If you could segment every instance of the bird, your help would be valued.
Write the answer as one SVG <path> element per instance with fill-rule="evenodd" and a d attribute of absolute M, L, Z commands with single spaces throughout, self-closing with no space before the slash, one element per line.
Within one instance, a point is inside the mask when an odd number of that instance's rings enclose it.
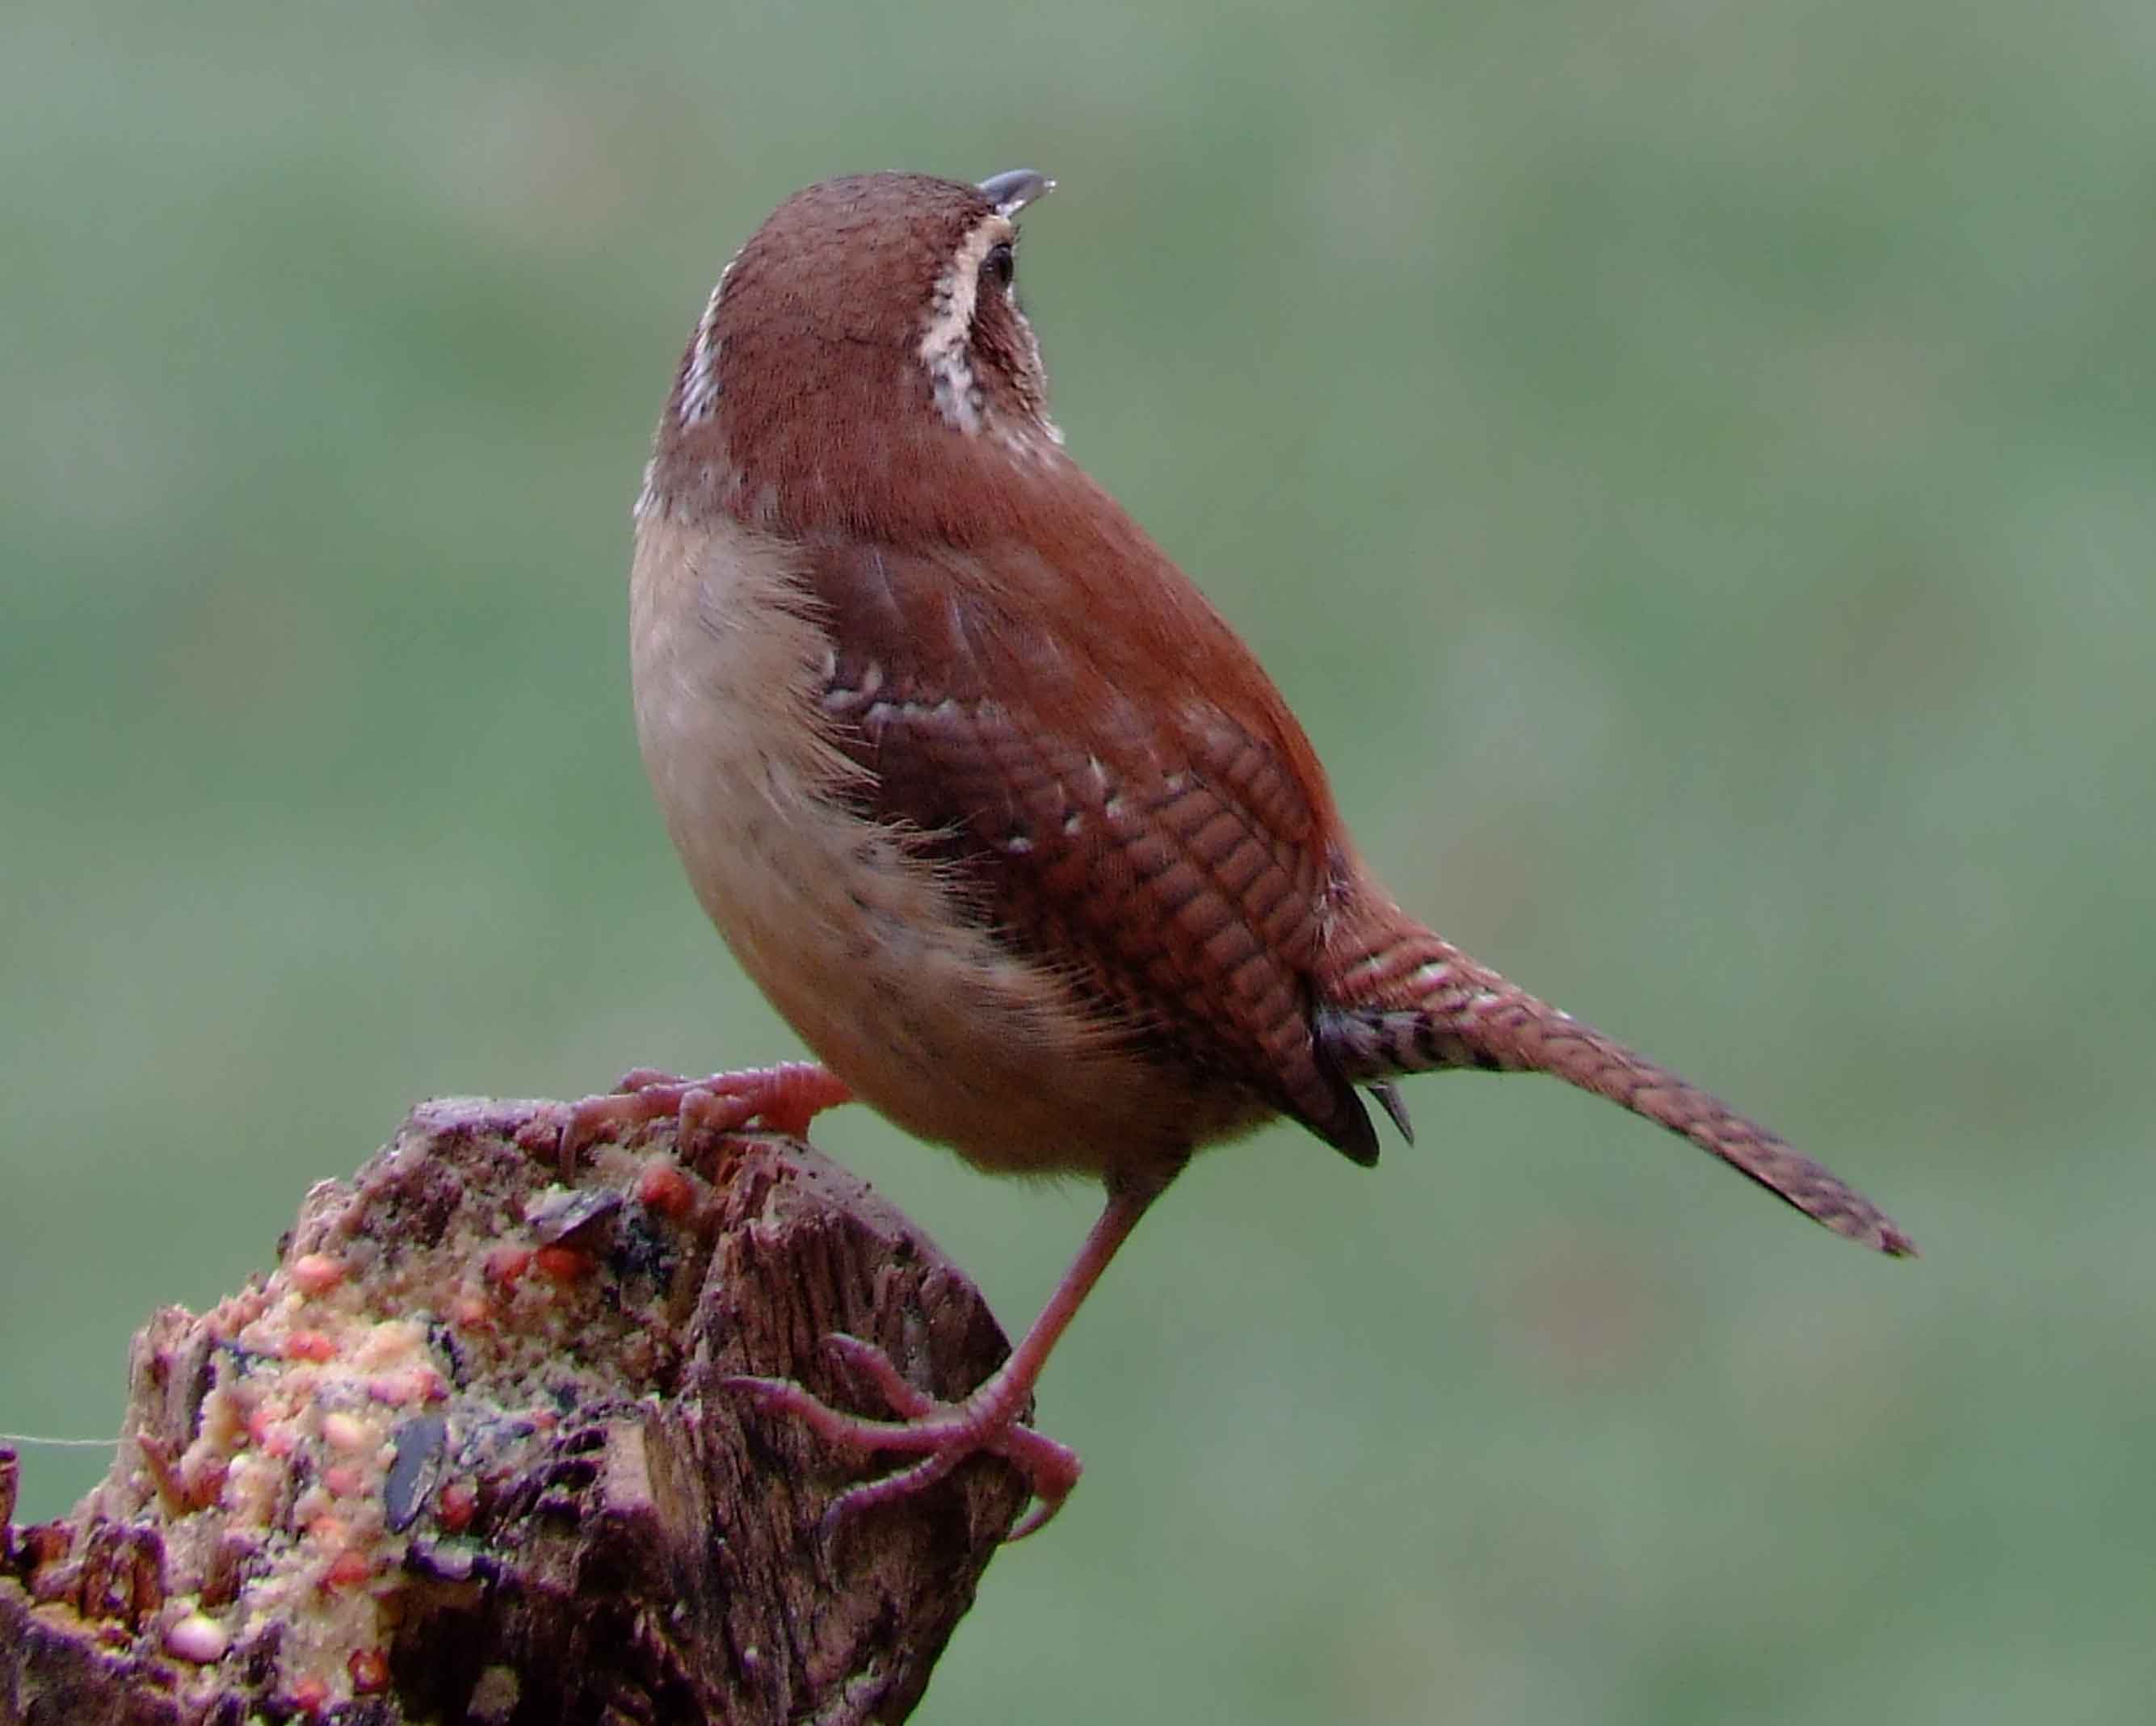
<path fill-rule="evenodd" d="M 977 182 L 892 172 L 826 179 L 788 197 L 738 249 L 711 290 L 673 376 L 634 508 L 628 635 L 636 734 L 660 811 L 696 897 L 742 965 L 817 1058 L 691 1079 L 640 1070 L 576 1124 L 678 1111 L 683 1125 L 803 1131 L 817 1112 L 854 1099 L 985 1172 L 1096 1178 L 1104 1205 L 1041 1313 L 998 1369 L 961 1401 L 934 1402 L 867 1342 L 834 1335 L 827 1347 L 888 1406 L 873 1416 L 831 1406 L 793 1380 L 742 1375 L 728 1383 L 766 1416 L 800 1421 L 836 1447 L 906 1460 L 834 1497 L 825 1524 L 919 1492 L 980 1452 L 1016 1465 L 1030 1491 L 1014 1539 L 1055 1515 L 1080 1476 L 1076 1454 L 1024 1421 L 1044 1362 L 1111 1259 L 1194 1153 L 1285 1118 L 1362 1166 L 1379 1155 L 1367 1098 L 1411 1139 L 1399 1080 L 1445 1068 L 1551 1074 L 1680 1134 L 1834 1232 L 1892 1257 L 1914 1253 L 1912 1239 L 1854 1187 L 1711 1093 L 1517 986 L 1402 910 L 1354 844 L 1311 742 L 1273 680 L 1195 583 L 1070 455 L 1050 414 L 1042 353 L 1017 294 L 1018 218 L 1055 182 L 1023 169 Z"/>

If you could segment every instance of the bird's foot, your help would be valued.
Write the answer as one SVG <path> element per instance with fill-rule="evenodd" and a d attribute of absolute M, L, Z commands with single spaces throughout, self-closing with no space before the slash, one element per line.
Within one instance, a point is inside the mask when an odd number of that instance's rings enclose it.
<path fill-rule="evenodd" d="M 1031 1377 L 1015 1375 L 1009 1361 L 961 1403 L 939 1403 L 905 1380 L 882 1350 L 852 1336 L 834 1334 L 824 1344 L 834 1358 L 871 1385 L 900 1420 L 876 1420 L 835 1410 L 792 1380 L 738 1375 L 722 1380 L 727 1388 L 746 1396 L 760 1411 L 794 1417 L 831 1445 L 866 1452 L 911 1454 L 921 1459 L 892 1473 L 850 1488 L 832 1502 L 821 1521 L 827 1540 L 850 1515 L 923 1491 L 971 1456 L 984 1452 L 1003 1457 L 1019 1470 L 1030 1487 L 1033 1505 L 1005 1538 L 1014 1541 L 1036 1531 L 1053 1518 L 1079 1480 L 1082 1466 L 1075 1452 L 1019 1422 L 1016 1417 L 1031 1391 Z"/>
<path fill-rule="evenodd" d="M 624 1073 L 613 1092 L 570 1103 L 559 1129 L 557 1156 L 565 1176 L 573 1174 L 582 1147 L 608 1134 L 619 1134 L 670 1116 L 675 1119 L 684 1147 L 696 1135 L 732 1132 L 756 1123 L 773 1132 L 799 1137 L 817 1114 L 851 1099 L 850 1090 L 819 1063 L 783 1063 L 690 1079 L 644 1068 Z"/>

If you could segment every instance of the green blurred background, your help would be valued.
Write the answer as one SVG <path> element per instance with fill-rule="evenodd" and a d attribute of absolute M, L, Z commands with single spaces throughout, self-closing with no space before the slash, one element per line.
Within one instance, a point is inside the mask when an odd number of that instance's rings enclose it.
<path fill-rule="evenodd" d="M 1050 1534 L 998 1558 L 929 1693 L 931 1721 L 2139 1722 L 2156 1711 L 2156 1171 L 2149 1160 L 2156 866 L 2156 14 L 2144 3 L 1957 3 L 1179 6 L 191 6 L 15 0 L 0 17 L 0 1426 L 110 1431 L 130 1331 L 157 1302 L 208 1303 L 264 1262 L 308 1182 L 349 1171 L 428 1093 L 574 1093 L 637 1062 L 694 1068 L 795 1052 L 693 907 L 648 801 L 625 714 L 626 512 L 670 367 L 720 263 L 784 192 L 842 170 L 1050 171 L 1021 269 L 1072 448 L 1209 587 L 1304 714 L 1367 848 L 1407 904 L 1512 975 L 1722 1088 L 1861 1181 L 1923 1243 L 1913 1266 L 1853 1252 L 1646 1126 L 1551 1084 L 1455 1077 L 1410 1088 L 1423 1140 L 1368 1175 L 1285 1129 L 1199 1162 L 1117 1266 L 1047 1376 L 1042 1420 L 1087 1457 L 1085 1488 Z M 975 1272 L 1013 1329 L 1028 1319 L 1091 1213 L 1091 1195 L 989 1183 L 853 1110 L 819 1129 Z M 56 1514 L 103 1459 L 32 1452 L 25 1513 Z"/>

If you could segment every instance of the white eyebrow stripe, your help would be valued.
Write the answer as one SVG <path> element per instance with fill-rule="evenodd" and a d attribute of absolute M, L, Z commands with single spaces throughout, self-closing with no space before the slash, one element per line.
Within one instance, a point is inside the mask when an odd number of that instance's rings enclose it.
<path fill-rule="evenodd" d="M 934 288 L 929 315 L 917 353 L 929 376 L 938 412 L 952 428 L 968 435 L 977 435 L 982 428 L 983 398 L 972 369 L 968 343 L 978 300 L 980 267 L 993 246 L 1014 239 L 1016 229 L 1005 216 L 991 213 L 968 233 Z"/>
<path fill-rule="evenodd" d="M 689 363 L 683 382 L 678 420 L 684 428 L 694 426 L 710 417 L 721 390 L 718 366 L 721 346 L 716 328 L 721 295 L 735 260 L 730 259 L 716 282 L 696 329 Z"/>

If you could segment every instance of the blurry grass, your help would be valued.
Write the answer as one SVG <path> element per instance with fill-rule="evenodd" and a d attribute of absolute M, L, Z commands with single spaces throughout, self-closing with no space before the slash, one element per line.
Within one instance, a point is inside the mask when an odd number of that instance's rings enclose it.
<path fill-rule="evenodd" d="M 1044 1417 L 1087 1455 L 1087 1487 L 1050 1535 L 999 1560 L 933 1688 L 927 1718 L 1591 1721 L 2138 1720 L 2156 1684 L 2152 1109 L 2156 391 L 2146 314 L 2156 279 L 2156 30 L 2137 7 L 1533 5 L 1495 10 L 1096 8 L 173 8 L 28 3 L 0 18 L 0 291 L 9 413 L 0 417 L 0 1167 L 14 1222 L 0 1257 L 0 1426 L 95 1432 L 115 1420 L 127 1332 L 157 1300 L 209 1301 L 262 1262 L 308 1181 L 345 1171 L 424 1093 L 573 1091 L 638 1060 L 690 1066 L 793 1047 L 728 964 L 678 881 L 633 758 L 619 643 L 626 507 L 668 369 L 719 261 L 786 190 L 852 167 L 1047 168 L 1064 188 L 1029 222 L 1024 277 L 1073 446 L 1243 625 L 1310 724 L 1363 839 L 1404 899 L 1477 953 L 1729 1093 L 1863 1180 L 1926 1247 L 1917 1266 L 1875 1264 L 1804 1228 L 1649 1129 L 1550 1087 L 1451 1078 L 1414 1088 L 1423 1142 L 1367 1177 L 1285 1133 L 1199 1164 L 1116 1271 L 1048 1379 Z M 955 1249 L 1021 1325 L 1083 1227 L 1087 1196 L 998 1186 L 847 1115 L 824 1135 Z M 96 1465 L 33 1453 L 27 1511 L 56 1512 Z"/>

